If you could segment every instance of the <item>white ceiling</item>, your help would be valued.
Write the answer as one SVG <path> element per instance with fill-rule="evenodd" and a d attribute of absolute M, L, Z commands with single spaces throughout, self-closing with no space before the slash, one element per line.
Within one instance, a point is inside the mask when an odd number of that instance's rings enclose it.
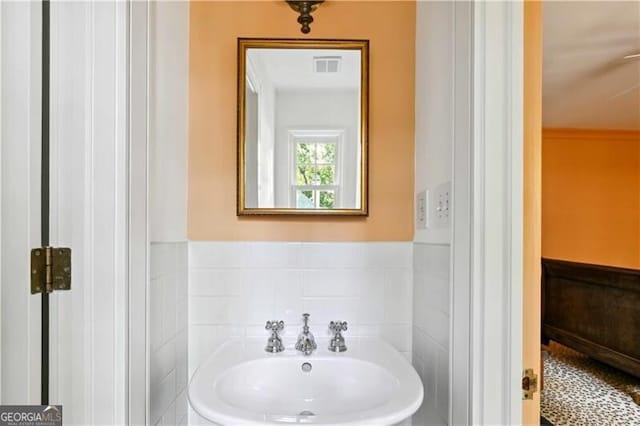
<path fill-rule="evenodd" d="M 257 68 L 256 72 L 266 73 L 277 89 L 332 89 L 359 88 L 361 75 L 360 74 L 360 51 L 352 50 L 293 49 L 248 49 L 248 56 Z M 314 72 L 313 58 L 317 56 L 338 56 L 342 58 L 341 69 L 339 73 L 321 74 Z"/>
<path fill-rule="evenodd" d="M 616 2 L 612 1 L 580 2 L 544 2 L 543 81 L 543 126 L 549 128 L 583 128 L 640 129 L 640 58 L 623 60 L 626 55 L 640 53 L 640 1 Z"/>

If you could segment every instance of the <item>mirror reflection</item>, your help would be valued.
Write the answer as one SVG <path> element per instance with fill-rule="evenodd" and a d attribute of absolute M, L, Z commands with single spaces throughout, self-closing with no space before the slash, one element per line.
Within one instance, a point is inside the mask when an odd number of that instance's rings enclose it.
<path fill-rule="evenodd" d="M 366 214 L 366 87 L 365 52 L 366 42 L 315 42 L 311 44 L 307 41 L 260 41 L 244 39 L 240 41 L 240 68 L 243 72 L 240 82 L 239 146 L 240 158 L 239 214 Z"/>

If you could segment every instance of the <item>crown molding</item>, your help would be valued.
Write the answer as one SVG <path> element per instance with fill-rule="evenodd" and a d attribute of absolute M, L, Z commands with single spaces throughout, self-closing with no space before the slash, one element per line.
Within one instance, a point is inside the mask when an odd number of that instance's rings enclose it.
<path fill-rule="evenodd" d="M 586 129 L 564 128 L 547 128 L 542 130 L 542 140 L 549 139 L 604 140 L 617 140 L 619 141 L 634 140 L 640 141 L 640 130 L 603 129 Z"/>

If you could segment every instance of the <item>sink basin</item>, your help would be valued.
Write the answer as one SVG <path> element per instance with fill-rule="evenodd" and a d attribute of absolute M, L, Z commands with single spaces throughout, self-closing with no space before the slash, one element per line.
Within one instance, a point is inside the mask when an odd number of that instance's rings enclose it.
<path fill-rule="evenodd" d="M 258 412 L 272 418 L 305 412 L 332 415 L 344 414 L 350 411 L 362 411 L 374 408 L 388 401 L 398 389 L 400 383 L 388 371 L 372 363 L 353 359 L 328 359 L 304 360 L 291 358 L 287 359 L 263 359 L 242 363 L 222 373 L 215 387 L 218 398 L 227 404 L 251 412 Z M 310 371 L 304 372 L 301 367 L 305 362 L 312 367 Z M 340 370 L 345 372 L 337 377 L 336 373 Z"/>
<path fill-rule="evenodd" d="M 303 356 L 290 347 L 277 355 L 264 352 L 264 340 L 232 340 L 227 342 L 198 368 L 191 381 L 188 393 L 191 406 L 204 418 L 221 425 L 268 425 L 294 423 L 326 425 L 393 425 L 412 415 L 420 406 L 423 396 L 423 388 L 418 375 L 405 358 L 389 345 L 378 339 L 352 339 L 348 341 L 349 351 L 338 354 L 326 350 L 326 342 L 319 341 L 317 352 L 310 356 Z"/>

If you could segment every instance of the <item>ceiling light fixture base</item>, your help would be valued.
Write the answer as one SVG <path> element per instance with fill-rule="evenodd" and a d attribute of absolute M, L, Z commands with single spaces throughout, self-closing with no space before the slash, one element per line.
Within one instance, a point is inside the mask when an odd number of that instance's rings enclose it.
<path fill-rule="evenodd" d="M 311 14 L 317 9 L 319 5 L 326 0 L 312 0 L 308 1 L 304 0 L 285 0 L 290 7 L 300 15 L 297 20 L 301 27 L 301 32 L 304 34 L 308 34 L 311 30 L 310 25 L 314 20 Z"/>

